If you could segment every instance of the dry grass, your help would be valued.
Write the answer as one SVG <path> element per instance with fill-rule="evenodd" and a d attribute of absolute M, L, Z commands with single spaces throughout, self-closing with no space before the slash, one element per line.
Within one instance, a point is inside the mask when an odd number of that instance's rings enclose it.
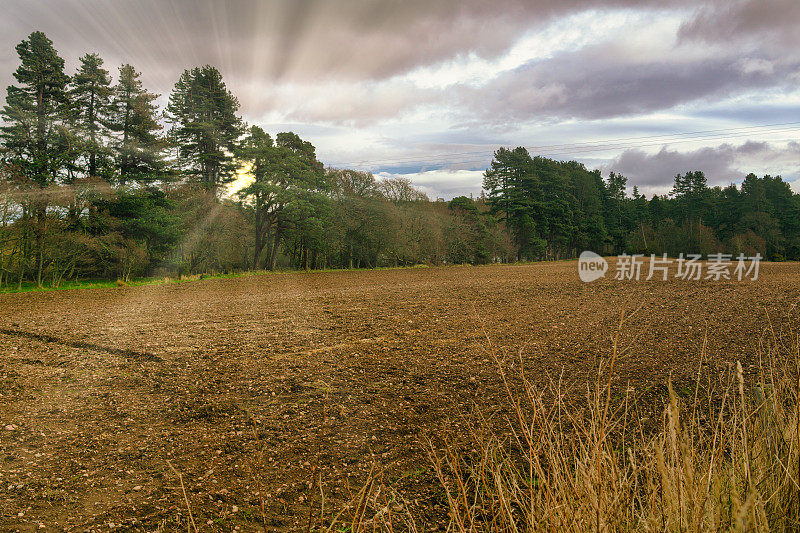
<path fill-rule="evenodd" d="M 611 377 L 619 351 L 616 341 L 608 361 L 601 365 L 597 381 L 588 389 L 583 409 L 567 402 L 558 384 L 539 388 L 522 376 L 524 394 L 513 393 L 501 356 L 490 342 L 489 350 L 500 368 L 512 407 L 508 433 L 493 431 L 485 421 L 474 426 L 466 442 L 427 445 L 429 458 L 446 494 L 452 531 L 797 531 L 800 526 L 800 358 L 796 308 L 792 309 L 783 328 L 768 327 L 761 344 L 761 369 L 757 376 L 746 376 L 739 363 L 725 376 L 711 376 L 700 367 L 693 393 L 681 400 L 670 385 L 662 422 L 649 430 L 636 415 L 636 398 L 631 394 L 614 396 Z M 713 394 L 715 382 L 723 385 L 720 394 Z"/>
<path fill-rule="evenodd" d="M 779 327 L 767 326 L 760 347 L 761 366 L 757 374 L 748 377 L 739 363 L 723 376 L 709 374 L 704 363 L 698 370 L 694 389 L 681 398 L 669 384 L 662 421 L 648 428 L 637 413 L 637 397 L 630 390 L 618 396 L 611 375 L 621 351 L 615 339 L 609 359 L 600 363 L 596 381 L 587 388 L 586 401 L 578 408 L 562 390 L 560 380 L 544 387 L 533 384 L 521 371 L 522 393 L 517 393 L 504 356 L 489 340 L 488 349 L 502 377 L 511 408 L 505 432 L 482 417 L 471 417 L 470 434 L 461 440 L 427 439 L 424 443 L 430 463 L 440 484 L 450 520 L 448 532 L 588 531 L 797 531 L 800 527 L 800 339 L 797 308 L 793 308 Z M 361 490 L 351 494 L 351 502 L 335 511 L 326 510 L 321 484 L 316 519 L 309 517 L 306 532 L 425 531 L 412 514 L 409 503 L 383 479 L 381 469 L 375 464 Z"/>

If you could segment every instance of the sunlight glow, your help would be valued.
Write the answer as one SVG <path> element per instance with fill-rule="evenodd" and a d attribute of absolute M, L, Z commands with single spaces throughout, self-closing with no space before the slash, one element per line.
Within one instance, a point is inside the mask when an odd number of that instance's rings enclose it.
<path fill-rule="evenodd" d="M 237 171 L 237 176 L 235 180 L 228 184 L 223 192 L 223 197 L 238 200 L 235 193 L 254 182 L 254 179 L 250 173 L 251 165 L 248 163 L 241 167 Z"/>

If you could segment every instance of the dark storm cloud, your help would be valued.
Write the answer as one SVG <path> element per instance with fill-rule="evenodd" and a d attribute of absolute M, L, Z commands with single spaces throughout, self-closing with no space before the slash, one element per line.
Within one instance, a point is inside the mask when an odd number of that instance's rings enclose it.
<path fill-rule="evenodd" d="M 401 2 L 320 0 L 6 0 L 0 3 L 4 15 L 5 45 L 13 45 L 35 29 L 46 31 L 66 54 L 73 55 L 88 49 L 96 50 L 135 62 L 156 63 L 178 68 L 205 62 L 232 69 L 236 75 L 252 69 L 260 70 L 267 82 L 285 77 L 351 76 L 359 79 L 380 78 L 471 52 L 483 57 L 490 57 L 504 52 L 521 33 L 558 15 L 602 4 L 598 1 L 544 1 L 502 0 L 491 2 L 480 0 L 405 0 Z M 635 1 L 604 2 L 613 5 L 635 5 Z"/>
<path fill-rule="evenodd" d="M 449 0 L 359 1 L 319 0 L 0 0 L 2 15 L 0 46 L 5 50 L 4 59 L 13 56 L 13 46 L 34 30 L 43 30 L 54 40 L 58 51 L 74 65 L 76 57 L 90 51 L 98 51 L 112 69 L 123 62 L 130 62 L 144 73 L 146 81 L 161 92 L 167 92 L 183 68 L 208 63 L 218 66 L 235 87 L 254 81 L 264 85 L 285 81 L 310 80 L 380 80 L 423 66 L 473 54 L 488 59 L 504 53 L 523 33 L 542 26 L 557 17 L 592 8 L 640 7 L 658 2 L 627 0 L 549 0 L 533 2 L 522 0 Z M 5 59 L 1 82 L 10 83 L 11 62 Z M 257 96 L 248 93 L 242 98 L 245 108 Z M 258 102 L 258 108 L 269 108 L 269 102 Z"/>
<path fill-rule="evenodd" d="M 769 63 L 769 70 L 752 68 L 738 56 L 682 59 L 678 52 L 673 59 L 632 58 L 623 54 L 615 54 L 615 47 L 608 43 L 561 54 L 543 61 L 536 61 L 501 75 L 484 87 L 462 89 L 463 107 L 478 112 L 482 119 L 506 122 L 518 122 L 525 119 L 568 118 L 596 119 L 649 113 L 704 98 L 723 98 L 742 91 L 768 87 L 793 85 L 800 66 L 798 62 Z"/>
<path fill-rule="evenodd" d="M 735 149 L 731 146 L 725 145 L 721 147 L 708 148 L 687 152 L 680 152 L 664 148 L 652 155 L 637 149 L 627 150 L 607 166 L 608 170 L 617 172 L 629 177 L 629 185 L 646 186 L 666 186 L 671 185 L 676 174 L 697 170 L 703 170 L 707 177 L 716 184 L 733 181 L 739 174 L 731 168 L 735 155 Z"/>
<path fill-rule="evenodd" d="M 792 141 L 785 146 L 777 146 L 764 142 L 746 142 L 740 145 L 723 144 L 719 146 L 681 152 L 665 147 L 656 153 L 649 153 L 636 149 L 627 150 L 605 166 L 605 170 L 619 172 L 629 178 L 629 185 L 643 187 L 668 187 L 673 183 L 675 175 L 702 169 L 711 185 L 725 185 L 742 180 L 747 173 L 752 172 L 765 173 L 771 166 L 789 168 L 793 176 L 800 170 L 800 144 Z"/>
<path fill-rule="evenodd" d="M 755 40 L 762 47 L 766 44 L 783 49 L 793 49 L 800 43 L 800 34 L 798 30 L 800 23 L 800 4 L 795 0 L 716 0 L 698 9 L 695 16 L 682 25 L 679 34 L 682 38 L 710 42 L 724 43 L 739 42 L 743 40 Z"/>
<path fill-rule="evenodd" d="M 637 59 L 615 55 L 610 45 L 599 45 L 533 62 L 502 74 L 484 85 L 437 89 L 417 88 L 407 81 L 370 82 L 338 92 L 312 90 L 308 96 L 290 89 L 269 99 L 269 109 L 282 109 L 293 120 L 364 126 L 408 112 L 425 105 L 446 106 L 459 115 L 465 127 L 501 128 L 529 121 L 580 119 L 594 120 L 644 114 L 670 109 L 678 105 L 703 100 L 711 102 L 754 90 L 795 87 L 800 73 L 800 62 L 779 61 L 733 56 L 685 60 Z M 771 110 L 753 110 L 740 105 L 729 111 L 729 116 L 749 114 L 752 120 L 786 121 L 797 114 L 796 106 Z"/>

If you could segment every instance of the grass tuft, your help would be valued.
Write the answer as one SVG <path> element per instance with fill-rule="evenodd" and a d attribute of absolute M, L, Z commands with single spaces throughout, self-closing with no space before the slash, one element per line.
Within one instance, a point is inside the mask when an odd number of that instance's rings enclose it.
<path fill-rule="evenodd" d="M 525 381 L 522 394 L 514 393 L 494 347 L 489 346 L 505 382 L 512 414 L 507 420 L 510 431 L 498 432 L 486 424 L 474 426 L 464 442 L 436 446 L 428 440 L 428 455 L 445 494 L 453 531 L 798 531 L 800 525 L 800 337 L 796 325 L 779 331 L 769 327 L 760 348 L 762 366 L 756 378 L 749 378 L 738 363 L 723 378 L 722 395 L 700 394 L 715 377 L 700 369 L 693 394 L 682 400 L 669 384 L 667 401 L 660 424 L 649 430 L 636 415 L 636 398 L 627 395 L 619 400 L 611 395 L 611 372 L 616 354 L 616 346 L 606 373 L 599 371 L 597 382 L 588 390 L 584 409 L 567 402 L 556 384 L 546 388 Z"/>

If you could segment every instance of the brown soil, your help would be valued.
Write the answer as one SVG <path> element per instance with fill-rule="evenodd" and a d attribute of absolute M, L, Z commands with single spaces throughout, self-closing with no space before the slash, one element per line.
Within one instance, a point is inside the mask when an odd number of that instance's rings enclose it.
<path fill-rule="evenodd" d="M 260 511 L 263 499 L 267 530 L 305 530 L 311 513 L 319 514 L 320 492 L 312 480 L 321 478 L 327 514 L 352 498 L 375 464 L 382 484 L 406 500 L 395 505 L 432 524 L 446 522 L 446 507 L 419 441 L 424 435 L 461 432 L 465 417 L 474 408 L 490 415 L 504 411 L 505 397 L 496 366 L 487 350 L 488 338 L 508 364 L 520 355 L 531 380 L 562 380 L 564 388 L 579 397 L 595 376 L 599 358 L 609 356 L 622 311 L 629 314 L 620 334 L 621 355 L 613 379 L 643 397 L 653 396 L 655 418 L 665 382 L 690 383 L 697 372 L 704 339 L 708 338 L 707 360 L 712 370 L 742 360 L 747 371 L 757 370 L 757 348 L 770 318 L 776 324 L 800 298 L 800 264 L 764 264 L 758 282 L 579 282 L 575 261 L 524 266 L 453 267 L 328 273 L 283 273 L 152 286 L 0 295 L 0 531 L 186 530 L 187 511 L 180 479 L 169 466 L 180 472 L 195 522 L 201 531 L 257 531 L 265 525 Z"/>

